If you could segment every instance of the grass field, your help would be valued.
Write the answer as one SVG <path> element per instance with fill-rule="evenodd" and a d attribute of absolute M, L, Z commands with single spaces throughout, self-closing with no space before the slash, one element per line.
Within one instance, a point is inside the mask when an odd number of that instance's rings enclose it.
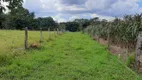
<path fill-rule="evenodd" d="M 52 41 L 42 43 L 42 48 L 38 50 L 31 50 L 25 51 L 26 54 L 17 57 L 11 61 L 7 65 L 3 66 L 0 67 L 0 80 L 142 80 L 138 75 L 134 74 L 133 73 L 118 62 L 117 57 L 110 55 L 108 51 L 105 50 L 105 47 L 102 46 L 96 42 L 92 40 L 91 39 L 88 35 L 86 35 L 79 33 L 67 33 L 63 35 L 58 37 Z M 35 38 L 35 42 L 37 40 L 38 42 L 38 38 Z M 19 30 L 19 34 L 22 33 Z M 22 42 L 21 40 L 21 44 L 22 46 Z M 17 46 L 21 46 L 19 45 L 17 44 Z M 39 33 L 34 33 L 37 34 Z"/>
<path fill-rule="evenodd" d="M 10 52 L 14 52 L 12 51 L 19 49 L 24 48 L 24 39 L 25 35 L 24 37 L 24 31 L 20 31 L 14 30 L 16 31 L 10 30 L 12 31 L 8 30 L 0 30 L 0 54 L 6 54 Z M 29 45 L 33 43 L 38 43 L 40 39 L 40 32 L 38 31 L 28 31 L 28 41 Z M 48 40 L 49 36 L 48 35 L 48 31 L 44 31 L 43 34 L 43 39 L 44 41 Z M 53 35 L 53 31 L 51 34 L 52 37 L 55 37 Z"/>

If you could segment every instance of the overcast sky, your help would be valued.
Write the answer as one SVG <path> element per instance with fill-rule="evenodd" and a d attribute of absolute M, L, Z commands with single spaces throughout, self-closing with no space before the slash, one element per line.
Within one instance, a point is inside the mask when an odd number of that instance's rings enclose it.
<path fill-rule="evenodd" d="M 142 11 L 142 0 L 25 0 L 23 6 L 28 9 L 31 11 L 29 12 L 35 12 L 36 17 L 46 17 L 50 16 L 54 18 L 54 20 L 58 21 L 59 22 L 67 21 L 72 20 L 76 18 L 90 18 L 97 17 L 104 18 L 110 20 L 114 18 L 115 16 L 118 17 L 119 17 L 126 14 L 130 14 L 141 13 Z"/>

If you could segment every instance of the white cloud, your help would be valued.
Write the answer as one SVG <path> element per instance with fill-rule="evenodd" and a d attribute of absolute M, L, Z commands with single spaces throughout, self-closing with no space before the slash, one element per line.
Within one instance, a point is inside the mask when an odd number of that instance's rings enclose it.
<path fill-rule="evenodd" d="M 59 13 L 60 14 L 55 15 L 57 16 L 52 16 L 55 21 L 60 22 L 66 22 L 68 20 L 66 20 L 62 17 L 63 15 Z"/>
<path fill-rule="evenodd" d="M 110 2 L 109 4 L 110 0 L 87 0 L 87 3 L 86 1 L 85 6 L 88 8 L 86 9 L 91 9 L 92 10 L 93 9 L 98 10 L 102 10 L 108 8 L 110 6 Z"/>
<path fill-rule="evenodd" d="M 78 17 L 80 16 L 74 15 L 70 17 L 69 20 L 72 21 L 81 17 Z"/>
<path fill-rule="evenodd" d="M 82 11 L 86 9 L 84 8 L 78 7 L 75 5 L 71 5 L 73 6 L 68 6 L 60 7 L 59 6 L 58 11 L 62 12 L 63 10 L 63 12 L 66 11 Z"/>
<path fill-rule="evenodd" d="M 30 11 L 34 11 L 37 17 L 38 16 L 42 16 L 40 17 L 47 16 L 52 16 L 55 20 L 60 22 L 69 20 L 73 20 L 75 18 L 91 18 L 96 16 L 110 20 L 114 18 L 113 17 L 117 16 L 117 17 L 121 16 L 125 14 L 133 14 L 142 12 L 142 7 L 141 9 L 137 3 L 137 2 L 141 0 L 25 0 L 24 3 L 24 7 L 29 9 Z"/>
<path fill-rule="evenodd" d="M 110 21 L 114 19 L 115 18 L 110 16 L 106 16 L 95 14 L 90 14 L 92 18 L 97 17 L 99 17 L 101 19 L 106 19 Z"/>
<path fill-rule="evenodd" d="M 130 0 L 122 1 L 124 0 L 119 0 L 118 2 L 113 4 L 110 9 L 110 13 L 116 12 L 114 14 L 114 15 L 118 15 L 122 14 L 120 15 L 129 14 L 133 14 L 140 11 L 138 10 L 141 8 L 139 8 L 137 3 L 135 2 L 138 0 Z"/>

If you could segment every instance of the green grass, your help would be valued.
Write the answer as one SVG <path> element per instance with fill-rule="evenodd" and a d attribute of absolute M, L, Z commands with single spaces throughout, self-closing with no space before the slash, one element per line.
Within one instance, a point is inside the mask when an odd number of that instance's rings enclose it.
<path fill-rule="evenodd" d="M 42 43 L 42 48 L 38 50 L 30 50 L 26 51 L 24 55 L 20 56 L 17 57 L 10 62 L 9 65 L 4 66 L 0 67 L 0 79 L 3 80 L 138 80 L 139 76 L 134 74 L 129 70 L 118 62 L 117 57 L 110 55 L 108 51 L 105 50 L 105 47 L 102 46 L 96 42 L 92 40 L 91 39 L 88 35 L 86 35 L 79 33 L 67 33 L 53 40 L 54 41 L 46 42 Z"/>
<path fill-rule="evenodd" d="M 14 52 L 16 50 L 20 49 L 24 47 L 24 31 L 20 31 L 16 30 L 15 31 L 13 30 L 0 30 L 0 54 L 6 54 L 10 52 Z M 38 31 L 28 31 L 28 43 L 29 45 L 33 43 L 38 43 L 40 39 L 40 32 Z M 48 38 L 48 31 L 44 31 L 43 34 L 43 41 L 44 41 L 48 40 L 49 36 Z M 51 36 L 55 37 L 53 35 L 53 33 L 52 31 Z"/>

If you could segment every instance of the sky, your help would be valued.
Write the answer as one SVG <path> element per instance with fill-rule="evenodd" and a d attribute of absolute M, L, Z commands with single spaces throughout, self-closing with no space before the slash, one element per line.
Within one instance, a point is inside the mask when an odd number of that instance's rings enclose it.
<path fill-rule="evenodd" d="M 141 13 L 142 11 L 142 0 L 24 0 L 24 2 L 23 6 L 29 10 L 30 12 L 34 12 L 36 17 L 46 17 L 50 16 L 53 17 L 54 20 L 58 22 L 62 22 L 71 21 L 77 18 L 86 18 L 88 19 L 96 17 L 100 17 L 100 19 L 102 19 L 113 20 L 115 16 L 116 17 L 121 17 L 126 14 L 130 14 Z"/>

